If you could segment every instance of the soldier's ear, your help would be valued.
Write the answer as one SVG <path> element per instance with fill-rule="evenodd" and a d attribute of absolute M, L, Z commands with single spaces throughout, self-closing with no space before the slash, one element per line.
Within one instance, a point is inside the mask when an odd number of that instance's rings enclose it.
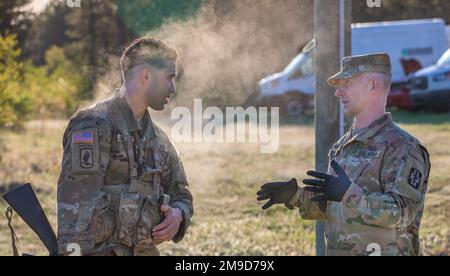
<path fill-rule="evenodd" d="M 367 84 L 367 88 L 369 93 L 370 93 L 370 95 L 374 94 L 377 90 L 377 85 L 380 85 L 376 82 L 378 81 L 374 78 L 369 78 L 369 80 Z"/>
<path fill-rule="evenodd" d="M 139 72 L 139 77 L 138 75 L 139 82 L 144 85 L 145 85 L 149 83 L 152 77 L 152 73 L 150 69 L 146 67 L 143 67 Z"/>

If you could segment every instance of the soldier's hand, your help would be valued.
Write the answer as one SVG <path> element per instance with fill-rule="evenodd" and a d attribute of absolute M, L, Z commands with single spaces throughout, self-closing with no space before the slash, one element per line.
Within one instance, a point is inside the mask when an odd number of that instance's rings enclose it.
<path fill-rule="evenodd" d="M 316 178 L 317 179 L 306 179 L 302 182 L 308 186 L 304 188 L 304 190 L 319 194 L 311 197 L 311 201 L 330 201 L 341 202 L 343 197 L 351 184 L 351 181 L 347 175 L 342 167 L 334 160 L 332 160 L 331 165 L 337 176 L 330 175 L 328 174 L 315 171 L 308 171 L 307 174 Z"/>
<path fill-rule="evenodd" d="M 261 190 L 257 192 L 258 197 L 257 200 L 262 201 L 269 199 L 269 200 L 261 209 L 267 209 L 275 204 L 287 204 L 294 196 L 298 189 L 298 184 L 296 179 L 292 178 L 289 182 L 277 182 L 267 183 L 261 186 Z M 292 207 L 285 205 L 290 209 L 292 209 Z"/>
<path fill-rule="evenodd" d="M 177 208 L 173 208 L 168 205 L 163 204 L 161 207 L 161 211 L 163 212 L 165 219 L 161 223 L 154 227 L 153 232 L 154 243 L 159 244 L 163 242 L 171 240 L 177 233 L 182 222 L 183 218 L 181 210 Z"/>

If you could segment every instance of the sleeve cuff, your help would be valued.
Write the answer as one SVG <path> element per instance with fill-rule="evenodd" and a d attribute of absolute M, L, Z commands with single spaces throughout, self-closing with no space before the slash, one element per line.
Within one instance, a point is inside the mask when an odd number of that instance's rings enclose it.
<path fill-rule="evenodd" d="M 301 190 L 299 186 L 296 192 L 291 199 L 287 204 L 287 206 L 298 207 L 301 194 Z"/>
<path fill-rule="evenodd" d="M 190 212 L 188 206 L 185 204 L 181 202 L 174 202 L 169 205 L 173 208 L 177 208 L 180 209 L 183 217 L 183 221 L 180 225 L 179 229 L 177 233 L 173 238 L 172 241 L 176 243 L 180 242 L 183 238 L 191 222 L 191 217 Z"/>

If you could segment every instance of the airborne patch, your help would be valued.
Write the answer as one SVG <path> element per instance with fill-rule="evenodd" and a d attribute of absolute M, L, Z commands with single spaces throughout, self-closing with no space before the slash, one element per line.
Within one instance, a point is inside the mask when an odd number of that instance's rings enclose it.
<path fill-rule="evenodd" d="M 80 156 L 80 167 L 85 169 L 89 169 L 93 168 L 94 164 L 93 150 L 92 147 L 84 147 L 80 148 L 80 153 L 79 158 Z"/>
<path fill-rule="evenodd" d="M 100 168 L 100 157 L 99 136 L 98 129 L 85 129 L 79 131 L 73 132 L 72 136 L 71 151 L 71 165 L 72 173 L 78 174 L 91 173 L 96 173 Z"/>
<path fill-rule="evenodd" d="M 422 179 L 422 173 L 418 170 L 414 168 L 412 168 L 409 175 L 408 180 L 409 185 L 418 190 Z"/>

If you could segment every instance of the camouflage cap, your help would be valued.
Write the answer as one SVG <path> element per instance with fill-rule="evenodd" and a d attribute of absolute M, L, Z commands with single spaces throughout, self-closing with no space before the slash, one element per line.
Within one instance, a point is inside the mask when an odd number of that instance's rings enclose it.
<path fill-rule="evenodd" d="M 334 87 L 338 86 L 339 81 L 351 78 L 359 74 L 364 73 L 379 73 L 387 75 L 392 77 L 392 71 L 390 59 L 389 55 L 386 53 L 375 53 L 373 54 L 344 57 L 342 61 L 341 69 L 342 70 L 335 75 L 329 78 L 327 82 L 330 86 Z"/>

